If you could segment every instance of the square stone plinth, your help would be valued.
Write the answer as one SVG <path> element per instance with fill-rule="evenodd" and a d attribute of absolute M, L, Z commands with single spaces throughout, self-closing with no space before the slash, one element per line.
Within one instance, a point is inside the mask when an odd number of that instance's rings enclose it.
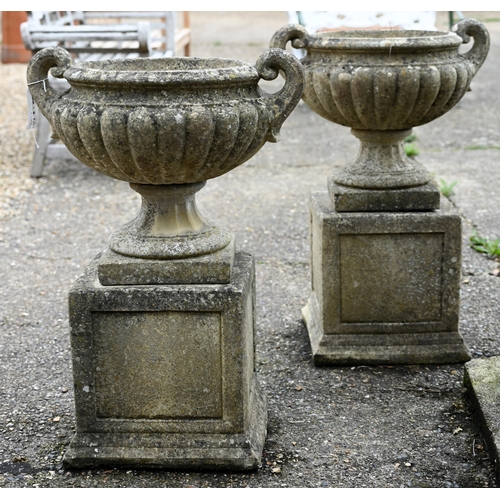
<path fill-rule="evenodd" d="M 334 182 L 332 178 L 328 179 L 328 189 L 334 208 L 338 212 L 373 212 L 426 211 L 437 210 L 440 206 L 440 192 L 434 182 L 430 182 L 424 185 L 409 188 L 377 190 L 378 189 L 365 189 L 349 187 L 340 185 Z"/>
<path fill-rule="evenodd" d="M 467 389 L 467 394 L 474 406 L 478 423 L 482 430 L 488 449 L 491 459 L 495 467 L 497 478 L 500 482 L 500 357 L 475 359 L 465 364 L 465 368 L 464 383 Z"/>
<path fill-rule="evenodd" d="M 231 273 L 235 251 L 235 240 L 233 235 L 231 242 L 223 249 L 215 253 L 189 258 L 164 260 L 136 258 L 121 255 L 108 248 L 103 254 L 98 264 L 98 275 L 100 283 L 107 286 L 116 285 L 173 284 L 220 284 L 229 283 L 231 279 Z"/>
<path fill-rule="evenodd" d="M 471 358 L 458 330 L 459 296 L 461 265 L 461 218 L 449 201 L 442 196 L 440 209 L 432 212 L 354 213 L 339 213 L 334 209 L 328 193 L 314 193 L 310 203 L 312 293 L 302 315 L 308 329 L 315 364 L 403 364 L 464 362 Z"/>
<path fill-rule="evenodd" d="M 65 466 L 80 468 L 105 466 L 180 469 L 214 469 L 245 470 L 259 467 L 267 426 L 267 402 L 255 375 L 254 342 L 255 274 L 253 257 L 247 253 L 236 252 L 231 281 L 227 284 L 104 286 L 99 283 L 97 272 L 101 256 L 96 257 L 72 288 L 69 295 L 69 307 L 77 431 L 64 458 Z"/>

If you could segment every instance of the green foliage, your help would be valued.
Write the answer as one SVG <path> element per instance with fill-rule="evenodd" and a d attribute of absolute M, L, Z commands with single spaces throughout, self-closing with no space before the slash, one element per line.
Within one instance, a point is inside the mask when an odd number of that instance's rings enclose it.
<path fill-rule="evenodd" d="M 439 189 L 441 193 L 444 196 L 448 198 L 453 195 L 455 194 L 453 190 L 453 188 L 457 185 L 457 181 L 452 182 L 448 184 L 444 179 L 440 179 L 439 182 Z"/>
<path fill-rule="evenodd" d="M 404 150 L 407 156 L 412 157 L 410 156 L 415 156 L 419 154 L 419 151 L 413 143 L 414 142 L 416 141 L 416 136 L 415 134 L 411 134 L 405 138 L 404 141 Z"/>
<path fill-rule="evenodd" d="M 475 232 L 470 238 L 471 247 L 478 252 L 487 254 L 487 258 L 493 259 L 500 255 L 500 238 L 493 240 L 481 237 Z"/>
<path fill-rule="evenodd" d="M 407 156 L 412 157 L 410 156 L 415 156 L 419 154 L 419 151 L 414 144 L 410 143 L 406 143 L 404 146 L 404 150 Z"/>

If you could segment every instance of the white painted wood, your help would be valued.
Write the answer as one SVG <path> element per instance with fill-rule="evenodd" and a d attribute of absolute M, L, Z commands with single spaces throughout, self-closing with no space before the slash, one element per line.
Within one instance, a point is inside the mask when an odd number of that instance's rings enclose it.
<path fill-rule="evenodd" d="M 176 52 L 188 47 L 191 40 L 191 31 L 189 27 L 176 30 L 176 13 L 171 11 L 158 12 L 148 11 L 133 12 L 113 11 L 30 11 L 28 17 L 28 21 L 21 25 L 21 33 L 25 47 L 35 52 L 45 47 L 57 45 L 62 46 L 72 53 L 76 61 L 94 61 L 124 58 L 150 57 L 157 58 L 174 56 Z M 42 176 L 45 159 L 75 159 L 62 143 L 56 141 L 50 137 L 50 124 L 41 114 L 37 135 L 38 149 L 36 147 L 30 175 L 36 177 Z M 49 77 L 50 84 L 59 91 L 69 88 L 66 80 Z"/>
<path fill-rule="evenodd" d="M 344 10 L 342 11 L 289 11 L 288 16 L 291 23 L 303 24 L 310 33 L 313 33 L 324 28 L 335 29 L 343 28 L 354 29 L 365 29 L 371 27 L 385 28 L 389 29 L 398 27 L 401 29 L 435 31 L 436 15 L 436 11 L 350 11 Z"/>

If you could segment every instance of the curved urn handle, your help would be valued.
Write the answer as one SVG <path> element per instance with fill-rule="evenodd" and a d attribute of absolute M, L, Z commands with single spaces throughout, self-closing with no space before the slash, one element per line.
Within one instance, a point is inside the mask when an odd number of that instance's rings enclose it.
<path fill-rule="evenodd" d="M 465 54 L 462 57 L 471 62 L 475 69 L 476 74 L 478 70 L 479 70 L 487 56 L 490 46 L 490 39 L 489 34 L 484 25 L 478 21 L 474 19 L 467 18 L 462 20 L 452 27 L 452 31 L 461 37 L 464 43 L 468 43 L 472 35 L 474 42 L 473 47 Z"/>
<path fill-rule="evenodd" d="M 30 61 L 27 68 L 27 79 L 28 87 L 33 98 L 39 108 L 46 117 L 49 113 L 50 107 L 55 100 L 63 94 L 56 91 L 48 84 L 48 71 L 52 68 L 51 74 L 55 77 L 59 78 L 63 78 L 64 71 L 73 65 L 73 60 L 69 53 L 64 49 L 60 47 L 48 47 L 41 50 L 34 55 Z"/>
<path fill-rule="evenodd" d="M 306 29 L 301 24 L 290 24 L 279 29 L 273 36 L 270 43 L 270 48 L 276 48 L 285 49 L 289 40 L 293 48 L 299 49 L 306 48 L 309 35 Z"/>
<path fill-rule="evenodd" d="M 285 84 L 281 90 L 274 94 L 271 94 L 261 91 L 264 97 L 268 101 L 273 117 L 270 124 L 270 129 L 265 139 L 270 142 L 278 142 L 280 138 L 280 130 L 283 123 L 297 105 L 302 96 L 305 84 L 305 73 L 301 64 L 297 58 L 284 50 L 273 48 L 268 50 L 260 56 L 255 65 L 259 75 L 263 79 L 268 81 L 276 79 L 280 71 L 284 72 L 285 80 Z"/>

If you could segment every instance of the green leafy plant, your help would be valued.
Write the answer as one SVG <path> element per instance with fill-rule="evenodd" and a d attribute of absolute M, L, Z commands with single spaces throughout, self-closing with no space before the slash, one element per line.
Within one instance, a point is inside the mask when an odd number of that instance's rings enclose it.
<path fill-rule="evenodd" d="M 453 188 L 457 185 L 457 181 L 451 182 L 452 183 L 447 183 L 444 179 L 440 179 L 439 182 L 439 189 L 441 193 L 444 196 L 448 198 L 453 195 L 455 194 L 453 190 Z"/>
<path fill-rule="evenodd" d="M 471 247 L 476 251 L 481 253 L 485 253 L 489 259 L 494 259 L 498 257 L 496 256 L 500 256 L 500 237 L 494 240 L 486 238 L 480 237 L 476 232 L 470 238 Z"/>
<path fill-rule="evenodd" d="M 406 143 L 404 146 L 404 150 L 407 156 L 412 157 L 410 156 L 415 156 L 419 154 L 419 151 L 414 144 L 410 143 Z"/>
<path fill-rule="evenodd" d="M 419 151 L 413 143 L 415 142 L 417 138 L 415 134 L 411 134 L 405 138 L 404 141 L 404 150 L 407 156 L 412 157 L 410 156 L 415 156 L 419 154 Z"/>

